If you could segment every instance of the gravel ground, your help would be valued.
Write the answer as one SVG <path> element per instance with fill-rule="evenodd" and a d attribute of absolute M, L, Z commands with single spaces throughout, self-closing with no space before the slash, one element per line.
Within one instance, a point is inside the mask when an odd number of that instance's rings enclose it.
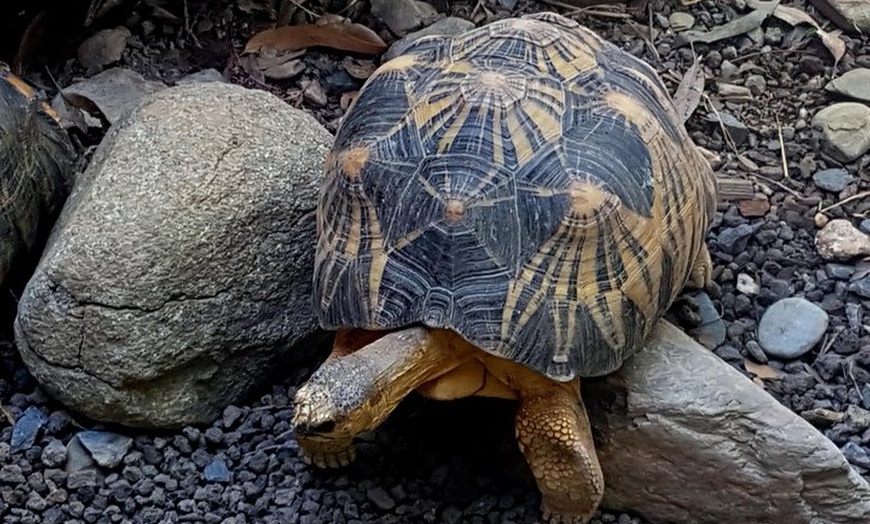
<path fill-rule="evenodd" d="M 10 423 L 36 407 L 48 417 L 33 441 L 16 446 L 12 425 L 0 421 L 0 515 L 5 523 L 119 522 L 294 523 L 529 523 L 537 520 L 539 499 L 529 472 L 513 441 L 511 405 L 497 401 L 465 400 L 447 405 L 410 397 L 376 434 L 361 444 L 355 464 L 339 471 L 313 471 L 302 463 L 290 428 L 291 400 L 299 374 L 265 388 L 260 398 L 228 409 L 211 427 L 189 427 L 176 432 L 146 433 L 101 426 L 68 413 L 41 392 L 8 343 L 0 351 L 0 406 Z M 794 36 L 786 24 L 767 24 L 758 42 L 744 36 L 694 48 L 716 77 L 749 88 L 754 98 L 747 103 L 727 102 L 720 107 L 741 121 L 732 128 L 742 160 L 702 109 L 687 124 L 698 144 L 720 154 L 719 175 L 736 179 L 753 178 L 761 195 L 754 201 L 724 203 L 709 239 L 721 295 L 713 301 L 725 322 L 725 340 L 713 351 L 744 373 L 748 363 L 778 369 L 783 378 L 764 382 L 767 389 L 786 406 L 799 413 L 822 409 L 840 413 L 857 408 L 870 409 L 870 346 L 861 315 L 870 304 L 870 278 L 864 265 L 827 263 L 818 256 L 814 244 L 816 211 L 868 189 L 870 182 L 862 172 L 870 155 L 844 166 L 820 152 L 819 138 L 808 127 L 812 116 L 835 99 L 822 88 L 833 73 L 831 55 L 812 37 L 795 47 Z M 271 16 L 265 11 L 242 9 L 256 2 L 188 2 L 198 29 L 215 28 L 198 33 L 199 46 L 194 45 L 182 25 L 140 13 L 122 17 L 139 44 L 128 46 L 121 64 L 138 70 L 148 78 L 170 82 L 190 72 L 229 64 L 235 81 L 250 83 L 227 53 L 228 34 L 236 48 Z M 577 18 L 662 71 L 687 71 L 693 60 L 691 47 L 679 47 L 674 35 L 664 31 L 675 2 L 651 2 L 656 12 L 636 20 L 585 14 Z M 820 305 L 829 321 L 821 344 L 796 359 L 770 359 L 758 345 L 758 321 L 775 300 L 798 295 Z M 340 92 L 358 88 L 356 79 L 336 73 L 341 54 L 311 51 L 305 55 L 306 77 L 320 83 L 327 100 L 309 94 L 297 79 L 264 86 L 294 104 L 312 111 L 332 130 L 341 112 Z M 850 418 L 818 417 L 813 418 L 863 475 L 870 469 L 870 430 Z M 107 429 L 128 437 L 92 444 L 109 455 L 99 474 L 65 471 L 65 461 L 90 460 L 83 448 L 66 445 L 82 429 Z M 738 15 L 732 6 L 746 3 L 704 1 L 679 10 L 691 13 L 700 28 L 716 27 Z M 837 70 L 870 65 L 870 39 L 847 38 L 848 49 Z M 495 0 L 481 3 L 498 17 L 545 8 L 541 2 Z M 868 199 L 854 199 L 827 212 L 829 218 L 848 217 L 857 225 L 870 209 Z M 69 52 L 55 71 L 62 86 L 82 71 Z M 842 189 L 815 175 L 826 168 L 842 168 L 853 177 Z M 449 2 L 452 14 L 481 22 L 475 2 Z M 643 523 L 637 516 L 601 512 L 594 522 Z M 349 12 L 386 35 L 385 28 L 373 23 L 360 2 Z M 740 273 L 753 277 L 756 294 L 737 291 Z M 11 324 L 12 299 L 6 296 L 4 326 Z M 782 154 L 788 159 L 789 177 L 783 176 Z M 650 24 L 662 33 L 647 40 Z M 709 80 L 706 92 L 716 91 L 716 80 Z M 672 90 L 678 79 L 664 75 Z"/>

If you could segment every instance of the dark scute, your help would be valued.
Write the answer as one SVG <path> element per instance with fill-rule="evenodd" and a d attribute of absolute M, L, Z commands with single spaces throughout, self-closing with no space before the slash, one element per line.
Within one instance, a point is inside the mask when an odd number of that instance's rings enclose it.
<path fill-rule="evenodd" d="M 367 81 L 356 100 L 352 110 L 347 113 L 337 132 L 334 143 L 335 148 L 339 150 L 348 149 L 354 144 L 385 136 L 390 129 L 403 119 L 410 109 L 404 85 L 407 80 L 402 72 L 389 72 L 384 74 L 375 75 Z"/>
<path fill-rule="evenodd" d="M 574 114 L 571 127 L 565 129 L 563 144 L 567 166 L 583 178 L 598 182 L 607 191 L 617 196 L 627 208 L 645 217 L 651 217 L 654 191 L 652 163 L 648 148 L 633 125 L 621 116 L 605 113 L 603 108 L 597 109 L 576 106 L 571 110 Z"/>

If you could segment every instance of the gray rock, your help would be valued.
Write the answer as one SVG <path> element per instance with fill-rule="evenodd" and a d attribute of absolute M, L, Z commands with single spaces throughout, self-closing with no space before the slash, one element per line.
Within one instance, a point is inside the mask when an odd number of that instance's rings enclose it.
<path fill-rule="evenodd" d="M 436 19 L 438 15 L 437 11 L 431 4 L 418 0 L 371 0 L 371 14 L 382 20 L 393 33 L 400 36 L 423 25 L 430 23 Z"/>
<path fill-rule="evenodd" d="M 736 145 L 741 145 L 746 142 L 749 136 L 749 130 L 746 125 L 730 113 L 721 110 L 717 115 L 711 115 L 708 120 L 717 124 L 721 121 L 722 124 L 726 129 Z"/>
<path fill-rule="evenodd" d="M 865 0 L 826 0 L 822 1 L 813 1 L 812 4 L 824 14 L 824 15 L 846 31 L 851 32 L 861 31 L 865 32 L 870 31 L 870 4 Z"/>
<path fill-rule="evenodd" d="M 678 12 L 672 12 L 668 19 L 670 27 L 673 31 L 678 32 L 684 31 L 692 28 L 695 24 L 695 20 L 694 16 L 688 13 L 676 11 Z"/>
<path fill-rule="evenodd" d="M 204 478 L 208 481 L 226 483 L 230 481 L 230 473 L 224 460 L 219 459 L 215 459 L 204 468 Z"/>
<path fill-rule="evenodd" d="M 42 450 L 41 461 L 46 467 L 53 468 L 61 466 L 67 461 L 67 448 L 61 441 L 53 438 L 48 443 Z"/>
<path fill-rule="evenodd" d="M 396 504 L 394 499 L 381 487 L 375 487 L 367 490 L 367 498 L 381 510 L 390 510 L 394 508 Z"/>
<path fill-rule="evenodd" d="M 870 149 L 870 108 L 863 104 L 854 102 L 840 102 L 827 107 L 818 112 L 813 118 L 812 123 L 814 127 L 822 131 L 824 139 L 824 145 L 826 152 L 836 159 L 843 162 L 850 162 L 858 158 Z"/>
<path fill-rule="evenodd" d="M 864 68 L 855 68 L 830 81 L 825 87 L 827 91 L 835 93 L 851 98 L 862 101 L 870 101 L 870 69 Z"/>
<path fill-rule="evenodd" d="M 829 221 L 816 235 L 815 242 L 816 248 L 821 257 L 827 260 L 848 260 L 855 257 L 866 255 L 870 255 L 870 235 L 858 229 L 847 219 L 835 219 Z"/>
<path fill-rule="evenodd" d="M 132 110 L 148 96 L 166 88 L 163 83 L 146 80 L 140 73 L 124 68 L 112 68 L 84 80 L 75 83 L 63 89 L 63 94 L 68 97 L 82 97 L 93 103 L 105 117 L 110 124 L 114 124 Z"/>
<path fill-rule="evenodd" d="M 866 276 L 859 279 L 857 279 L 849 283 L 849 291 L 850 291 L 864 298 L 870 298 L 870 276 Z"/>
<path fill-rule="evenodd" d="M 689 334 L 704 346 L 711 350 L 715 349 L 725 341 L 727 333 L 725 324 L 719 312 L 707 293 L 702 291 L 699 291 L 692 294 L 694 302 L 697 308 L 700 324 L 689 331 Z"/>
<path fill-rule="evenodd" d="M 856 443 L 849 441 L 843 446 L 842 450 L 843 454 L 850 463 L 866 470 L 870 470 L 870 454 L 868 454 L 866 450 Z"/>
<path fill-rule="evenodd" d="M 742 251 L 746 248 L 749 239 L 759 227 L 744 223 L 734 227 L 722 229 L 716 238 L 716 242 L 726 253 L 735 254 Z"/>
<path fill-rule="evenodd" d="M 219 82 L 227 83 L 227 80 L 221 72 L 213 68 L 209 68 L 189 74 L 176 81 L 176 85 L 183 85 L 196 83 Z"/>
<path fill-rule="evenodd" d="M 629 510 L 655 522 L 726 524 L 819 524 L 853 524 L 870 520 L 870 488 L 830 440 L 732 367 L 724 363 L 671 324 L 663 321 L 656 327 L 646 347 L 628 360 L 618 372 L 604 379 L 586 380 L 584 390 L 597 441 L 606 484 L 603 507 L 620 511 Z"/>
<path fill-rule="evenodd" d="M 76 437 L 98 465 L 105 468 L 113 468 L 120 464 L 132 445 L 133 441 L 130 437 L 114 433 L 103 431 L 80 431 Z"/>
<path fill-rule="evenodd" d="M 37 407 L 32 406 L 27 408 L 21 416 L 16 421 L 12 433 L 10 451 L 15 452 L 26 450 L 33 446 L 38 436 L 40 431 L 47 419 L 46 415 Z"/>
<path fill-rule="evenodd" d="M 812 349 L 823 337 L 828 325 L 828 314 L 818 306 L 800 297 L 790 297 L 779 300 L 768 307 L 762 316 L 758 326 L 758 342 L 764 350 L 770 357 L 789 360 L 797 358 Z"/>
<path fill-rule="evenodd" d="M 87 39 L 79 46 L 77 56 L 79 61 L 87 70 L 92 71 L 100 70 L 105 66 L 117 62 L 121 59 L 131 33 L 126 27 L 121 26 L 116 28 L 104 29 L 99 31 Z"/>
<path fill-rule="evenodd" d="M 845 189 L 854 179 L 846 170 L 839 168 L 821 170 L 813 175 L 813 180 L 816 186 L 827 191 L 838 193 Z"/>
<path fill-rule="evenodd" d="M 169 88 L 158 93 L 112 127 L 66 205 L 38 267 L 22 295 L 15 324 L 16 342 L 26 365 L 46 390 L 64 404 L 94 419 L 144 427 L 173 427 L 209 422 L 220 416 L 225 406 L 241 400 L 275 372 L 292 373 L 296 362 L 309 360 L 322 346 L 310 303 L 315 231 L 315 211 L 324 159 L 333 138 L 312 116 L 290 107 L 273 95 L 228 84 L 209 83 Z"/>
<path fill-rule="evenodd" d="M 438 21 L 431 25 L 418 31 L 409 34 L 392 44 L 384 56 L 384 60 L 390 60 L 402 54 L 416 41 L 423 37 L 430 36 L 452 36 L 460 34 L 470 30 L 475 27 L 473 23 L 467 20 L 456 17 L 448 17 Z"/>

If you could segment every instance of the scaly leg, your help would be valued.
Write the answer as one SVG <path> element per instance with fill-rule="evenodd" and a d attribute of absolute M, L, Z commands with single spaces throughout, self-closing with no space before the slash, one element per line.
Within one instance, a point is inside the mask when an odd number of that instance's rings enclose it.
<path fill-rule="evenodd" d="M 591 518 L 601 501 L 604 491 L 604 479 L 595 451 L 589 422 L 585 408 L 579 395 L 579 380 L 568 384 L 553 383 L 549 388 L 542 388 L 524 394 L 516 419 L 516 430 L 519 445 L 535 477 L 542 496 L 542 511 L 544 520 L 552 524 L 586 524 Z"/>

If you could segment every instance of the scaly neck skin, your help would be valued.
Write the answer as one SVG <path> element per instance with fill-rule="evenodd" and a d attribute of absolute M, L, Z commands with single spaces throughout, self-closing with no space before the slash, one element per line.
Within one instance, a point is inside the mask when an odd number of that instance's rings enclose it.
<path fill-rule="evenodd" d="M 306 428 L 315 428 L 325 420 L 335 421 L 335 428 L 328 432 L 330 437 L 350 440 L 361 432 L 371 430 L 381 424 L 405 396 L 425 382 L 451 370 L 472 358 L 473 348 L 456 335 L 446 331 L 415 327 L 390 333 L 365 347 L 346 356 L 335 356 L 328 358 L 296 395 L 297 408 L 296 423 L 304 435 Z"/>

